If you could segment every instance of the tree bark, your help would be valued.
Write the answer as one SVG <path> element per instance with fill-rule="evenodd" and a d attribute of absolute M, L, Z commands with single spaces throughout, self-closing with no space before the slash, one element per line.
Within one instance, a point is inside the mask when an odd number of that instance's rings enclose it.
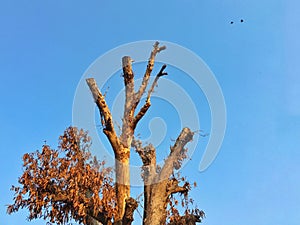
<path fill-rule="evenodd" d="M 134 219 L 133 218 L 133 214 L 135 210 L 138 206 L 138 204 L 136 200 L 130 197 L 131 198 L 127 198 L 126 201 L 125 211 L 122 222 L 122 225 L 130 225 Z"/>
<path fill-rule="evenodd" d="M 117 153 L 115 158 L 116 178 L 116 194 L 117 198 L 118 214 L 116 218 L 115 217 L 116 221 L 121 221 L 123 217 L 125 210 L 126 199 L 130 197 L 130 181 L 129 160 L 129 150 L 128 148 L 126 149 L 120 150 L 121 154 Z"/>

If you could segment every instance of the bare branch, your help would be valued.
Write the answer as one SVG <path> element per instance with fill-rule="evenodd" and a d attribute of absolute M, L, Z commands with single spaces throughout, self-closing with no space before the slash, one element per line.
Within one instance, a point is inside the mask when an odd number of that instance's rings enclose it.
<path fill-rule="evenodd" d="M 128 148 L 128 146 L 130 147 L 131 138 L 133 134 L 132 125 L 133 118 L 134 112 L 134 108 L 132 107 L 134 103 L 134 74 L 132 70 L 132 64 L 133 60 L 128 56 L 124 56 L 122 59 L 123 72 L 125 89 L 125 97 L 124 112 L 122 122 L 123 120 L 122 126 L 122 130 L 120 138 L 120 140 L 124 147 Z"/>
<path fill-rule="evenodd" d="M 151 106 L 151 102 L 149 101 L 147 102 L 146 100 L 146 102 L 135 117 L 133 121 L 132 127 L 134 128 L 132 129 L 135 129 L 138 123 L 141 119 L 146 113 L 150 107 Z"/>
<path fill-rule="evenodd" d="M 96 82 L 94 78 L 87 78 L 86 81 L 92 93 L 95 102 L 100 112 L 101 120 L 103 120 L 104 126 L 103 132 L 105 133 L 109 140 L 112 146 L 114 151 L 116 151 L 119 147 L 119 141 L 115 132 L 113 122 L 112 116 L 109 108 L 106 102 L 104 97 L 98 87 Z"/>
<path fill-rule="evenodd" d="M 145 114 L 148 110 L 150 108 L 151 104 L 150 98 L 152 93 L 153 93 L 155 86 L 157 86 L 157 83 L 160 77 L 168 74 L 165 72 L 164 71 L 166 67 L 166 65 L 164 64 L 157 75 L 156 76 L 151 86 L 151 87 L 148 92 L 145 104 L 143 106 L 140 110 L 138 114 L 135 117 L 133 121 L 133 128 L 134 130 L 137 124 L 140 120 Z"/>
<path fill-rule="evenodd" d="M 86 81 L 93 95 L 94 100 L 97 105 L 101 115 L 103 117 L 105 125 L 105 129 L 109 131 L 113 131 L 113 125 L 111 113 L 108 107 L 104 97 L 100 91 L 94 78 L 87 78 Z"/>
<path fill-rule="evenodd" d="M 141 98 L 145 91 L 148 84 L 151 73 L 153 69 L 156 55 L 161 51 L 166 49 L 166 46 L 163 46 L 159 47 L 159 42 L 155 42 L 154 46 L 153 44 L 153 49 L 150 55 L 150 59 L 149 57 L 147 68 L 144 75 L 142 83 L 138 91 L 136 92 L 135 97 L 135 101 L 134 108 L 136 108 Z"/>
<path fill-rule="evenodd" d="M 134 74 L 132 70 L 132 64 L 133 60 L 128 56 L 124 56 L 122 59 L 123 73 L 125 89 L 125 100 L 124 111 L 124 115 L 123 119 L 127 119 L 128 115 L 132 114 L 132 107 L 134 95 Z"/>
<path fill-rule="evenodd" d="M 133 82 L 134 82 L 134 74 L 132 70 L 132 63 L 133 61 L 130 56 L 124 56 L 122 59 L 123 72 L 124 82 L 125 87 L 127 87 L 127 85 Z"/>
<path fill-rule="evenodd" d="M 179 169 L 181 166 L 182 161 L 187 157 L 186 154 L 186 149 L 184 148 L 186 144 L 192 140 L 194 133 L 188 128 L 183 128 L 183 129 L 180 134 L 176 140 L 175 144 L 170 148 L 171 151 L 168 157 L 165 161 L 165 163 L 163 167 L 159 176 L 159 180 L 161 181 L 162 180 L 169 179 L 169 178 L 172 173 L 174 169 Z"/>
<path fill-rule="evenodd" d="M 156 151 L 153 145 L 150 144 L 144 147 L 142 147 L 142 141 L 133 139 L 132 143 L 132 147 L 134 147 L 141 158 L 143 163 L 142 169 L 143 171 L 141 175 L 144 182 L 144 218 L 146 217 L 150 202 L 151 188 L 152 181 L 157 177 L 156 166 Z"/>
<path fill-rule="evenodd" d="M 135 148 L 136 152 L 138 153 L 142 160 L 144 166 L 153 165 L 157 164 L 156 163 L 156 156 L 155 151 L 156 151 L 153 145 L 151 144 L 148 145 L 144 147 L 142 147 L 142 142 L 139 140 L 133 139 L 132 144 L 131 146 Z"/>
<path fill-rule="evenodd" d="M 155 79 L 152 84 L 150 89 L 149 89 L 147 97 L 146 102 L 150 101 L 151 94 L 153 93 L 155 86 L 157 86 L 158 79 L 162 76 L 167 75 L 166 71 L 165 73 L 164 71 L 167 65 L 165 64 L 164 64 L 158 74 L 157 74 Z"/>

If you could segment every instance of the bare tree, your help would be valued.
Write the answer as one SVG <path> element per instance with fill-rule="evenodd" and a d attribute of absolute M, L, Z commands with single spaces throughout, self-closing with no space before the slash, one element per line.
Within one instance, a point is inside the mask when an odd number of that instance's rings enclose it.
<path fill-rule="evenodd" d="M 153 46 L 141 85 L 135 89 L 134 76 L 132 68 L 132 59 L 128 56 L 124 56 L 122 60 L 125 95 L 124 113 L 122 120 L 121 134 L 117 135 L 114 127 L 113 118 L 104 96 L 98 87 L 95 79 L 91 78 L 86 79 L 94 100 L 99 110 L 104 133 L 109 141 L 115 155 L 115 178 L 113 183 L 111 168 L 104 168 L 105 162 L 100 162 L 88 152 L 90 141 L 87 133 L 74 127 L 69 127 L 60 138 L 59 150 L 54 150 L 44 144 L 42 151 L 24 155 L 23 159 L 24 173 L 19 179 L 20 187 L 11 187 L 15 194 L 14 203 L 8 206 L 8 213 L 12 213 L 24 207 L 29 209 L 29 219 L 43 218 L 59 224 L 67 223 L 71 219 L 87 225 L 102 224 L 127 225 L 132 224 L 134 212 L 138 206 L 138 202 L 130 194 L 130 167 L 129 163 L 131 150 L 135 150 L 139 155 L 143 163 L 141 175 L 144 183 L 143 225 L 180 224 L 195 224 L 201 221 L 204 216 L 204 212 L 196 208 L 191 210 L 189 206 L 193 201 L 187 196 L 192 186 L 177 171 L 181 168 L 183 160 L 187 158 L 187 151 L 185 147 L 193 138 L 194 133 L 188 128 L 183 128 L 170 150 L 163 166 L 159 167 L 156 163 L 156 148 L 151 144 L 144 146 L 142 142 L 135 137 L 135 130 L 139 122 L 147 112 L 151 105 L 151 96 L 161 76 L 168 75 L 165 71 L 167 66 L 163 65 L 151 85 L 150 78 L 154 65 L 156 55 L 167 48 L 160 45 L 157 41 Z M 183 212 L 177 209 L 180 200 L 183 207 Z M 146 94 L 145 103 L 141 103 L 142 98 Z"/>

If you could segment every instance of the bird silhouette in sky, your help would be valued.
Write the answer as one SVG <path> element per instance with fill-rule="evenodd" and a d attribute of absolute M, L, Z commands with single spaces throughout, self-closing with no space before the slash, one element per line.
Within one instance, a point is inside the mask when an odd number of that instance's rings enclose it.
<path fill-rule="evenodd" d="M 243 23 L 244 21 L 244 19 L 241 19 L 240 22 Z M 234 21 L 231 21 L 230 24 L 234 24 Z"/>

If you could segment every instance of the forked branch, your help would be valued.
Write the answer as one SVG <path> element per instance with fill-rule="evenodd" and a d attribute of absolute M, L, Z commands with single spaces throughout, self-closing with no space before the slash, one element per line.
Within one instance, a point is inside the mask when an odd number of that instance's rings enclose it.
<path fill-rule="evenodd" d="M 140 100 L 146 89 L 149 81 L 150 76 L 154 66 L 155 58 L 157 54 L 158 53 L 166 49 L 166 46 L 163 46 L 159 47 L 159 43 L 157 40 L 153 46 L 153 49 L 150 55 L 150 57 L 148 61 L 147 68 L 144 75 L 142 83 L 139 89 L 135 95 L 136 102 L 135 103 L 135 107 L 133 108 L 137 108 L 136 107 L 140 101 Z"/>
<path fill-rule="evenodd" d="M 166 65 L 164 64 L 161 68 L 159 72 L 156 76 L 148 92 L 147 97 L 145 103 L 135 117 L 133 121 L 133 128 L 135 128 L 137 124 L 146 113 L 150 107 L 151 105 L 151 100 L 150 102 L 151 94 L 153 93 L 155 86 L 157 86 L 158 81 L 161 76 L 167 75 L 167 72 L 164 72 Z"/>

